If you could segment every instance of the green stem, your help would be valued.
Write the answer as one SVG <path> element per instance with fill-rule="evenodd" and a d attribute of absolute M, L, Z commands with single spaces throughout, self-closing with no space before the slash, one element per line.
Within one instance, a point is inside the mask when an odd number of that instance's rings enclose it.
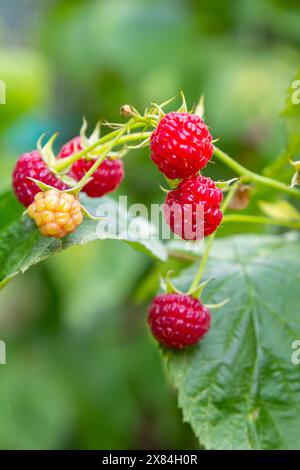
<path fill-rule="evenodd" d="M 192 293 L 199 285 L 210 253 L 217 231 L 215 231 L 208 239 L 198 270 L 192 283 L 189 289 L 188 294 Z M 232 186 L 229 191 L 221 207 L 222 212 L 225 212 L 239 184 L 239 181 L 236 181 Z"/>
<path fill-rule="evenodd" d="M 151 137 L 152 132 L 139 132 L 137 133 L 129 134 L 124 136 L 119 139 L 117 145 L 120 145 L 136 141 L 140 141 L 141 142 Z"/>
<path fill-rule="evenodd" d="M 263 185 L 288 194 L 299 199 L 300 199 L 300 191 L 294 188 L 289 187 L 283 183 L 261 175 L 255 173 L 249 170 L 241 165 L 233 159 L 227 154 L 218 148 L 214 146 L 214 153 L 217 158 L 230 168 L 236 173 L 241 176 L 244 182 L 251 182 Z"/>
<path fill-rule="evenodd" d="M 79 194 L 79 193 L 86 184 L 88 180 L 89 180 L 100 165 L 105 159 L 114 146 L 118 144 L 122 136 L 126 131 L 126 127 L 119 129 L 114 139 L 106 144 L 106 145 L 102 147 L 101 152 L 102 156 L 101 154 L 99 157 L 76 186 L 72 192 L 75 194 Z"/>
<path fill-rule="evenodd" d="M 214 149 L 214 153 L 219 159 L 221 161 L 239 175 L 244 182 L 251 182 L 270 187 L 276 190 L 284 192 L 296 198 L 300 199 L 300 192 L 296 189 L 287 186 L 283 183 L 255 173 L 242 166 L 219 148 L 215 147 Z M 256 223 L 278 225 L 294 228 L 300 228 L 300 221 L 299 223 L 291 221 L 277 220 L 273 220 L 266 217 L 246 215 L 237 215 L 228 215 L 223 217 L 223 222 L 237 222 Z M 196 289 L 200 282 L 210 253 L 216 233 L 215 231 L 209 238 L 197 272 L 189 290 L 189 294 Z M 223 213 L 225 212 L 232 198 L 239 183 L 237 181 L 230 190 L 222 206 Z"/>
<path fill-rule="evenodd" d="M 274 225 L 292 228 L 300 228 L 300 220 L 299 222 L 287 220 L 273 219 L 267 217 L 261 216 L 248 215 L 238 214 L 229 214 L 224 216 L 222 223 L 230 223 L 239 222 L 244 223 L 263 224 Z"/>
<path fill-rule="evenodd" d="M 121 129 L 117 129 L 104 136 L 97 141 L 91 145 L 85 148 L 81 151 L 74 154 L 70 156 L 56 161 L 54 167 L 55 172 L 61 172 L 65 170 L 78 160 L 83 157 L 95 150 L 102 145 L 109 142 L 117 136 Z M 129 134 L 119 139 L 117 145 L 118 145 L 134 141 L 136 140 L 141 141 L 151 136 L 151 132 L 138 132 L 140 133 Z M 137 122 L 130 125 L 130 130 L 135 129 L 142 126 L 142 122 Z"/>
<path fill-rule="evenodd" d="M 199 268 L 193 281 L 189 289 L 188 294 L 191 294 L 197 288 L 200 283 L 210 252 L 212 247 L 216 232 L 214 232 L 209 238 L 199 266 Z"/>

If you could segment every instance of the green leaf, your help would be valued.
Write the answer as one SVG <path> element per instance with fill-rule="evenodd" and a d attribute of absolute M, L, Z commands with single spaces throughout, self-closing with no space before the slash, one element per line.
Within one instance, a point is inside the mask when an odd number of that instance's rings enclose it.
<path fill-rule="evenodd" d="M 202 300 L 206 303 L 217 303 L 226 298 L 231 300 L 224 307 L 212 312 L 212 326 L 208 334 L 196 347 L 180 352 L 168 350 L 163 351 L 171 381 L 178 390 L 179 404 L 183 411 L 184 420 L 190 423 L 201 444 L 210 449 L 300 449 L 300 393 L 299 366 L 292 364 L 292 343 L 300 338 L 299 307 L 300 260 L 300 242 L 291 233 L 287 236 L 242 236 L 216 241 L 205 276 L 216 279 L 205 289 Z M 177 280 L 177 287 L 186 289 L 191 283 L 196 267 L 183 272 Z"/>
<path fill-rule="evenodd" d="M 7 226 L 13 222 L 19 219 L 24 211 L 24 207 L 19 203 L 13 193 L 9 190 L 2 190 L 0 193 L 0 232 Z"/>
<path fill-rule="evenodd" d="M 151 239 L 142 236 L 135 238 L 131 237 L 128 233 L 121 231 L 122 224 L 116 224 L 116 235 L 113 231 L 103 234 L 98 221 L 85 218 L 83 223 L 76 232 L 61 240 L 41 236 L 37 228 L 27 215 L 22 215 L 24 208 L 18 204 L 10 190 L 0 194 L 0 288 L 4 287 L 7 283 L 19 273 L 23 273 L 33 265 L 71 246 L 84 244 L 99 239 L 107 239 L 116 238 L 128 243 L 135 249 L 143 252 L 152 257 L 163 261 L 167 259 L 167 253 L 163 244 L 155 238 Z M 82 203 L 92 213 L 98 215 L 108 207 L 112 210 L 104 221 L 114 230 L 115 220 L 125 221 L 125 211 L 119 209 L 117 202 L 110 198 L 92 199 L 83 196 Z M 146 231 L 150 231 L 150 225 L 145 219 L 139 218 L 139 227 Z M 137 219 L 128 218 L 132 222 Z"/>

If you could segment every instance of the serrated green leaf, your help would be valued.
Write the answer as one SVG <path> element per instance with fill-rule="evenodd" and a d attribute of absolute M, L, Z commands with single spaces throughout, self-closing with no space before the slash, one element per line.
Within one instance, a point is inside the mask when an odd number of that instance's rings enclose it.
<path fill-rule="evenodd" d="M 215 279 L 203 293 L 204 303 L 216 303 L 227 297 L 231 301 L 220 309 L 212 312 L 212 327 L 204 339 L 195 347 L 181 352 L 163 351 L 171 381 L 178 390 L 179 404 L 183 411 L 184 420 L 190 423 L 200 442 L 208 449 L 300 449 L 300 367 L 292 363 L 292 342 L 300 338 L 299 304 L 300 262 L 300 242 L 290 237 L 270 237 L 241 236 L 216 242 L 205 274 Z M 184 272 L 177 280 L 177 287 L 186 289 L 191 282 L 195 270 L 191 269 Z"/>
<path fill-rule="evenodd" d="M 0 199 L 0 288 L 4 287 L 7 283 L 19 273 L 23 273 L 33 265 L 48 258 L 62 250 L 74 245 L 84 244 L 99 239 L 98 221 L 85 218 L 83 224 L 78 228 L 76 232 L 61 240 L 42 237 L 34 224 L 26 215 L 22 216 L 23 208 L 16 201 L 10 190 L 1 194 Z M 140 237 L 141 238 L 133 238 L 125 232 L 120 233 L 120 229 L 117 225 L 117 234 L 102 233 L 100 239 L 117 238 L 129 244 L 135 249 L 143 252 L 156 259 L 166 260 L 167 254 L 165 247 L 159 240 Z M 120 211 L 116 201 L 110 198 L 91 199 L 83 196 L 82 201 L 85 207 L 92 213 L 99 212 L 108 205 L 115 209 L 114 213 L 118 216 Z M 140 224 L 145 229 L 150 230 L 150 224 L 144 219 L 140 219 Z M 113 215 L 107 217 L 107 223 L 114 223 Z M 119 216 L 124 219 L 125 215 L 124 212 Z"/>

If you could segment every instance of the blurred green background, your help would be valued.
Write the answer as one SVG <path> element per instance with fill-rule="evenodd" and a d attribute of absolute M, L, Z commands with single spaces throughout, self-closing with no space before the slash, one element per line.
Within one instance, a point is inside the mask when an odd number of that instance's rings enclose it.
<path fill-rule="evenodd" d="M 152 100 L 166 100 L 183 88 L 190 106 L 204 93 L 206 106 L 206 118 L 215 138 L 219 137 L 222 148 L 239 157 L 240 162 L 259 171 L 274 160 L 285 147 L 285 128 L 279 114 L 284 105 L 286 91 L 299 65 L 300 41 L 300 3 L 296 0 L 127 0 L 0 0 L 0 77 L 7 85 L 7 104 L 0 107 L 0 187 L 9 186 L 12 168 L 19 153 L 33 149 L 41 132 L 60 130 L 60 144 L 77 134 L 84 114 L 92 125 L 100 118 L 118 121 L 120 104 L 129 103 L 142 110 Z M 157 269 L 153 262 L 121 242 L 101 241 L 84 247 L 74 248 L 36 267 L 7 286 L 0 294 L 0 338 L 7 343 L 7 365 L 0 367 L 0 449 L 78 449 L 197 448 L 197 442 L 177 409 L 176 398 L 165 377 L 158 351 L 145 326 L 146 304 L 156 286 L 155 278 L 148 276 Z M 126 178 L 118 192 L 128 195 L 131 202 L 156 202 L 164 199 L 158 185 L 164 181 L 150 160 L 147 151 L 139 151 L 126 157 Z M 220 165 L 210 165 L 207 173 L 218 178 L 228 178 L 231 174 Z M 224 234 L 238 229 L 231 226 Z"/>

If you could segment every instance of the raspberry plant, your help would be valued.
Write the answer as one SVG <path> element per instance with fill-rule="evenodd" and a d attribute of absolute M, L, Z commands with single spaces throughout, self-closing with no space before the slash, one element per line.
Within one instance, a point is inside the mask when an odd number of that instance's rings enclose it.
<path fill-rule="evenodd" d="M 57 157 L 52 150 L 55 135 L 44 145 L 41 137 L 35 150 L 20 156 L 13 173 L 13 189 L 1 193 L 0 244 L 0 288 L 38 262 L 74 244 L 80 244 L 97 239 L 96 228 L 98 221 L 94 210 L 107 202 L 107 194 L 119 186 L 124 176 L 123 159 L 129 151 L 149 146 L 151 159 L 165 176 L 168 186 L 164 207 L 166 221 L 181 240 L 164 243 L 154 240 L 122 238 L 128 243 L 159 261 L 155 275 L 168 272 L 161 281 L 162 292 L 153 295 L 148 314 L 148 323 L 155 338 L 161 345 L 164 360 L 171 380 L 177 390 L 184 419 L 190 423 L 201 444 L 208 449 L 291 449 L 300 447 L 300 393 L 299 370 L 291 361 L 291 343 L 300 338 L 298 285 L 300 264 L 298 235 L 295 231 L 281 235 L 237 235 L 231 238 L 215 238 L 227 223 L 276 225 L 290 229 L 300 229 L 300 212 L 287 198 L 296 202 L 300 199 L 299 182 L 299 161 L 293 161 L 294 173 L 291 185 L 279 179 L 281 167 L 300 152 L 298 132 L 299 117 L 290 100 L 284 113 L 288 122 L 290 135 L 288 151 L 275 165 L 258 174 L 246 168 L 219 148 L 203 118 L 203 100 L 189 113 L 183 94 L 181 107 L 177 111 L 165 112 L 171 101 L 158 105 L 154 102 L 141 114 L 131 106 L 124 105 L 120 110 L 127 122 L 119 124 L 105 123 L 112 129 L 102 137 L 99 133 L 100 126 L 87 138 L 85 120 L 79 136 L 63 146 Z M 236 174 L 231 181 L 214 181 L 200 173 L 214 157 Z M 272 193 L 271 201 L 260 201 L 261 214 L 240 213 L 232 209 L 246 207 L 249 193 L 258 192 L 267 187 Z M 186 220 L 186 207 L 191 208 L 192 216 L 188 227 L 194 233 L 194 237 L 186 237 L 185 226 L 178 224 L 168 210 L 174 202 L 178 204 L 182 222 Z M 174 274 L 171 282 L 168 266 L 172 257 L 193 262 L 190 267 Z M 198 203 L 202 203 L 204 221 L 199 228 L 195 221 Z M 206 240 L 204 250 L 198 253 L 198 245 L 184 240 L 198 240 L 203 235 Z M 246 203 L 238 199 L 247 187 Z"/>

